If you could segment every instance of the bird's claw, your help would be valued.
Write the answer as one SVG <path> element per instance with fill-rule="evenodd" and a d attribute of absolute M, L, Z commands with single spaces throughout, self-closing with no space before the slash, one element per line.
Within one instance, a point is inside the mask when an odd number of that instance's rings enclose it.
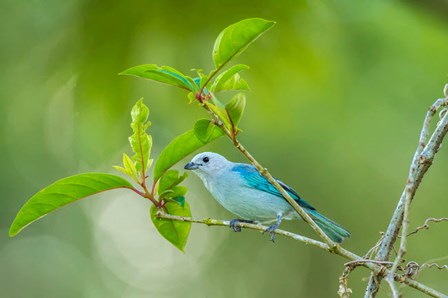
<path fill-rule="evenodd" d="M 241 232 L 241 228 L 238 224 L 242 222 L 245 223 L 253 223 L 255 222 L 251 220 L 237 219 L 232 219 L 229 224 L 230 228 L 231 228 L 236 232 Z"/>
<path fill-rule="evenodd" d="M 238 219 L 234 219 L 232 220 L 231 220 L 229 225 L 231 229 L 232 228 L 235 232 L 241 232 L 241 227 L 237 224 L 241 221 Z"/>
<path fill-rule="evenodd" d="M 267 232 L 269 232 L 270 238 L 271 241 L 275 243 L 275 231 L 279 226 L 278 224 L 274 224 L 270 226 L 263 231 L 263 234 Z"/>

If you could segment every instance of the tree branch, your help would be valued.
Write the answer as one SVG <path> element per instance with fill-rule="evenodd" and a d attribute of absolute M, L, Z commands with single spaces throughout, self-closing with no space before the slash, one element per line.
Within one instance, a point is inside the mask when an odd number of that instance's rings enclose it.
<path fill-rule="evenodd" d="M 383 239 L 375 259 L 381 261 L 385 261 L 389 259 L 390 254 L 398 235 L 399 230 L 403 225 L 400 248 L 392 269 L 393 273 L 395 273 L 402 258 L 406 251 L 406 239 L 409 220 L 409 208 L 413 198 L 422 180 L 424 175 L 431 165 L 435 155 L 439 149 L 443 139 L 448 131 L 448 113 L 445 112 L 438 124 L 425 147 L 425 145 L 428 135 L 429 126 L 438 109 L 448 104 L 448 83 L 444 89 L 445 97 L 437 100 L 429 109 L 426 115 L 420 135 L 419 142 L 411 164 L 406 184 Z M 366 298 L 374 297 L 378 291 L 381 280 L 381 276 L 375 276 L 372 272 L 365 294 Z"/>
<path fill-rule="evenodd" d="M 226 226 L 230 227 L 230 221 L 224 220 L 220 220 L 208 218 L 200 220 L 201 219 L 193 219 L 188 217 L 184 217 L 167 214 L 159 211 L 157 215 L 160 218 L 175 220 L 186 222 L 197 223 L 204 224 L 210 226 Z M 329 250 L 329 246 L 322 242 L 306 237 L 286 231 L 278 229 L 274 230 L 277 235 L 281 235 L 304 243 L 308 245 L 312 245 L 325 250 Z M 264 232 L 267 227 L 259 224 L 254 224 L 242 222 L 238 222 L 237 226 L 248 229 Z"/>
<path fill-rule="evenodd" d="M 359 256 L 339 246 L 337 250 L 325 243 L 284 230 L 276 229 L 275 233 L 300 242 L 317 247 L 338 255 L 344 258 L 358 263 L 357 266 L 362 266 L 368 268 L 378 276 L 385 276 L 389 274 L 392 274 L 385 266 L 378 264 L 378 261 L 372 260 L 366 260 Z M 225 226 L 230 227 L 230 221 L 213 219 L 208 218 L 204 219 L 195 219 L 167 214 L 159 210 L 156 215 L 161 219 L 175 220 L 184 222 L 188 222 L 200 224 L 204 224 L 208 226 Z M 404 276 L 393 274 L 392 276 L 395 281 L 403 283 L 432 297 L 441 298 L 446 298 L 447 296 L 425 285 Z M 267 227 L 262 225 L 239 222 L 237 225 L 242 228 L 263 232 Z"/>

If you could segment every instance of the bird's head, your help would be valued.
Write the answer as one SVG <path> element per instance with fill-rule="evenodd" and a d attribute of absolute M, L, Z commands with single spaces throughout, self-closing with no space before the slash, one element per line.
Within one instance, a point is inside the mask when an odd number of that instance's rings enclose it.
<path fill-rule="evenodd" d="M 232 164 L 227 159 L 220 155 L 216 153 L 210 152 L 202 152 L 204 153 L 197 154 L 191 161 L 185 165 L 184 169 L 193 171 L 200 176 L 206 176 L 213 175 L 230 166 Z"/>

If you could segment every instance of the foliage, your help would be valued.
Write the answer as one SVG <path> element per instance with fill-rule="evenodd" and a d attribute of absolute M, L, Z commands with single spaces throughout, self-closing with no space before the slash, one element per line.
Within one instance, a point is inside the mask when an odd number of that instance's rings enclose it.
<path fill-rule="evenodd" d="M 11 226 L 9 233 L 11 237 L 17 235 L 23 228 L 51 212 L 56 210 L 66 205 L 88 196 L 102 192 L 119 188 L 132 188 L 132 185 L 126 180 L 118 176 L 101 173 L 86 173 L 64 178 L 48 186 L 37 193 L 21 208 Z"/>
<path fill-rule="evenodd" d="M 150 216 L 152 221 L 159 232 L 165 238 L 175 246 L 182 251 L 184 250 L 190 230 L 191 226 L 191 222 L 185 222 L 173 220 L 169 220 L 158 218 L 157 215 L 158 210 L 153 204 L 150 209 Z M 179 204 L 175 202 L 167 202 L 164 207 L 164 211 L 169 214 L 187 217 L 191 217 L 191 212 L 188 203 L 184 201 L 184 205 Z"/>
<path fill-rule="evenodd" d="M 172 167 L 188 155 L 230 131 L 231 136 L 234 140 L 239 131 L 238 125 L 245 109 L 246 101 L 244 94 L 238 93 L 225 105 L 214 94 L 222 91 L 249 90 L 248 83 L 240 76 L 240 72 L 249 68 L 246 64 L 237 64 L 225 69 L 225 67 L 259 37 L 273 26 L 275 22 L 254 18 L 240 21 L 226 28 L 218 35 L 213 48 L 212 57 L 215 67 L 207 76 L 200 70 L 196 70 L 198 77 L 190 77 L 171 67 L 146 64 L 132 67 L 119 74 L 134 76 L 170 85 L 188 91 L 187 96 L 190 102 L 197 101 L 215 113 L 218 118 L 197 120 L 193 128 L 175 138 L 163 149 L 154 166 L 154 177 L 151 188 L 146 186 L 148 171 L 154 162 L 151 157 L 152 137 L 146 132 L 150 125 L 149 116 L 149 108 L 143 103 L 143 99 L 138 100 L 131 112 L 131 126 L 133 134 L 128 138 L 132 151 L 132 158 L 124 152 L 122 166 L 113 167 L 127 176 L 139 186 L 135 188 L 130 182 L 118 176 L 100 173 L 84 173 L 62 179 L 36 193 L 22 208 L 18 213 L 10 228 L 10 237 L 14 236 L 29 224 L 61 207 L 91 195 L 119 188 L 129 189 L 151 202 L 150 217 L 154 225 L 161 235 L 183 252 L 187 241 L 192 222 L 178 221 L 159 217 L 160 212 L 175 216 L 191 217 L 190 207 L 185 198 L 188 189 L 180 184 L 187 178 L 187 173 L 181 174 Z"/>

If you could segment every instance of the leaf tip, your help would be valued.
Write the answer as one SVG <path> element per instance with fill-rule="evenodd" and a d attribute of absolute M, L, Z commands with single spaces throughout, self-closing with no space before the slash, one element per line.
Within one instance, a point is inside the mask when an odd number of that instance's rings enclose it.
<path fill-rule="evenodd" d="M 270 25 L 270 27 L 271 27 L 277 24 L 277 22 L 272 20 L 269 20 L 261 18 L 253 18 L 255 19 L 266 23 Z"/>
<path fill-rule="evenodd" d="M 11 227 L 8 234 L 10 238 L 12 238 L 18 234 L 20 232 L 15 230 Z"/>
<path fill-rule="evenodd" d="M 129 68 L 127 69 L 122 71 L 117 74 L 122 76 L 123 75 L 130 75 L 129 70 L 133 68 Z"/>

